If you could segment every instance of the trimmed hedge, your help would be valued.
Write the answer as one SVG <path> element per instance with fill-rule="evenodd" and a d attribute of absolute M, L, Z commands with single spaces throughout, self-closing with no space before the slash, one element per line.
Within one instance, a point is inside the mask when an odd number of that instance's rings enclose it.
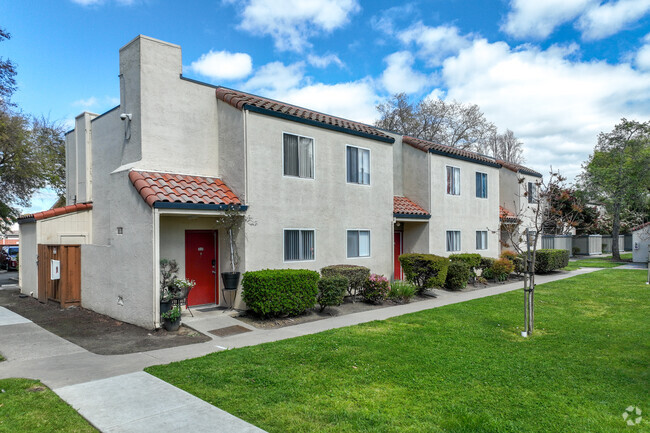
<path fill-rule="evenodd" d="M 445 283 L 445 287 L 450 290 L 460 290 L 466 287 L 469 280 L 471 274 L 470 267 L 465 261 L 452 261 L 449 265 Z"/>
<path fill-rule="evenodd" d="M 547 273 L 557 269 L 561 269 L 567 266 L 569 262 L 569 251 L 562 249 L 540 249 L 536 251 L 535 264 L 535 272 L 539 274 Z"/>
<path fill-rule="evenodd" d="M 319 292 L 317 297 L 317 301 L 320 306 L 321 313 L 327 306 L 337 306 L 342 304 L 347 289 L 349 285 L 348 279 L 340 275 L 333 275 L 335 276 L 323 277 L 318 282 L 318 286 Z"/>
<path fill-rule="evenodd" d="M 342 265 L 333 265 L 325 267 L 321 269 L 321 275 L 324 277 L 328 277 L 336 275 L 342 276 L 348 279 L 349 284 L 347 290 L 349 296 L 354 296 L 361 291 L 365 282 L 370 277 L 370 271 L 367 267 L 355 265 L 340 264 Z"/>
<path fill-rule="evenodd" d="M 268 269 L 264 270 L 247 272 L 243 274 L 242 283 L 243 290 L 242 297 L 249 309 L 262 316 L 298 315 L 315 305 L 318 291 L 318 282 L 320 277 L 317 272 L 303 269 Z"/>
<path fill-rule="evenodd" d="M 472 253 L 465 253 L 461 254 L 453 254 L 449 255 L 449 259 L 453 262 L 461 261 L 467 264 L 471 271 L 471 268 L 479 268 L 481 263 L 482 258 L 480 254 Z"/>
<path fill-rule="evenodd" d="M 481 257 L 479 267 L 483 272 L 493 266 L 493 265 L 496 260 L 496 259 L 488 257 Z"/>
<path fill-rule="evenodd" d="M 398 257 L 407 280 L 414 284 L 417 288 L 419 293 L 423 292 L 425 289 L 435 287 L 442 287 L 446 279 L 448 267 L 450 263 L 449 259 L 431 254 L 403 254 Z"/>

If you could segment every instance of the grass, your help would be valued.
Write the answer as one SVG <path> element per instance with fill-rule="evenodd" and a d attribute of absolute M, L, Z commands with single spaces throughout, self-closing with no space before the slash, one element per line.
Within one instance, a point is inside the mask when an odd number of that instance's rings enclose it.
<path fill-rule="evenodd" d="M 650 315 L 650 291 L 645 284 L 645 271 L 604 270 L 538 286 L 536 293 L 536 332 L 526 340 L 520 336 L 523 312 L 523 293 L 517 291 L 394 318 L 267 344 L 221 352 L 190 360 L 147 368 L 148 372 L 270 432 L 606 432 L 629 431 L 621 417 L 625 408 L 633 404 L 650 413 L 650 337 L 647 326 Z M 647 419 L 633 429 L 637 432 L 650 432 L 650 424 Z"/>
<path fill-rule="evenodd" d="M 26 379 L 1 379 L 0 384 L 0 432 L 97 432 L 94 428 L 70 406 L 62 400 L 53 392 L 38 381 Z"/>
<path fill-rule="evenodd" d="M 629 263 L 625 261 L 613 261 L 612 256 L 607 256 L 605 257 L 600 257 L 580 259 L 574 261 L 570 261 L 567 267 L 563 268 L 565 270 L 575 270 L 582 267 L 587 267 L 610 268 L 616 267 Z M 625 253 L 621 255 L 621 260 L 632 260 L 632 253 Z"/>

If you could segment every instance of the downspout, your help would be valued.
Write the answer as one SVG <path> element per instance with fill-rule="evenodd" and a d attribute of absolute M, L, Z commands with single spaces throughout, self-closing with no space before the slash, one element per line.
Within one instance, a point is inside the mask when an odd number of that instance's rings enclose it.
<path fill-rule="evenodd" d="M 428 211 L 432 214 L 432 204 L 433 200 L 432 193 L 432 187 L 431 166 L 433 162 L 433 158 L 431 153 L 427 151 L 427 161 L 428 195 L 429 201 L 428 205 L 429 207 Z M 428 229 L 428 249 L 427 253 L 431 253 L 432 249 L 432 245 L 431 244 L 433 236 L 431 234 L 433 227 L 430 220 L 427 221 Z"/>
<path fill-rule="evenodd" d="M 160 243 L 160 209 L 154 208 L 152 213 L 153 219 L 153 274 L 153 309 L 152 307 L 154 328 L 160 328 L 160 289 L 159 291 L 160 283 L 160 251 L 159 247 Z"/>

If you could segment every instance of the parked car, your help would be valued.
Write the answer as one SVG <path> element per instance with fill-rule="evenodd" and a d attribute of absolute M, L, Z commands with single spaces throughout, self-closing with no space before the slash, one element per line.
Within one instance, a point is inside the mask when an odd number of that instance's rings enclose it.
<path fill-rule="evenodd" d="M 4 246 L 0 251 L 0 268 L 10 270 L 16 270 L 18 265 L 18 260 L 19 246 Z"/>

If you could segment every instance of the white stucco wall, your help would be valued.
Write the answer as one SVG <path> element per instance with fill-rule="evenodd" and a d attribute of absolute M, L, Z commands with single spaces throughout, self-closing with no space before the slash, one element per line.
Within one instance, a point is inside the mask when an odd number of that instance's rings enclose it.
<path fill-rule="evenodd" d="M 267 268 L 302 268 L 316 270 L 328 265 L 346 263 L 367 266 L 373 272 L 389 276 L 392 272 L 393 227 L 392 220 L 393 202 L 392 151 L 391 144 L 249 112 L 246 123 L 248 174 L 248 213 L 258 224 L 247 227 L 246 250 L 246 271 Z M 292 178 L 283 175 L 283 132 L 314 138 L 314 179 Z M 283 262 L 283 229 L 313 229 L 315 233 L 315 261 Z M 347 184 L 346 179 L 346 144 L 370 149 L 371 185 Z M 347 229 L 371 230 L 371 252 L 368 258 L 347 258 Z"/>
<path fill-rule="evenodd" d="M 38 231 L 38 244 L 64 244 L 68 245 L 87 244 L 92 242 L 92 210 L 89 210 L 57 216 L 42 220 L 37 221 Z"/>
<path fill-rule="evenodd" d="M 535 209 L 537 204 L 528 203 L 528 198 L 525 194 L 527 190 L 527 186 L 530 181 L 534 184 L 540 180 L 540 178 L 520 173 L 516 173 L 504 167 L 500 169 L 499 177 L 500 193 L 499 204 L 503 207 L 519 217 L 521 221 L 519 228 L 520 233 L 524 233 L 526 228 L 531 230 L 535 230 Z M 542 236 L 538 235 L 537 248 L 542 248 Z M 510 240 L 506 236 L 502 236 L 502 241 L 509 244 Z M 520 242 L 520 248 L 525 249 L 525 242 Z M 501 250 L 514 248 L 507 245 Z"/>
<path fill-rule="evenodd" d="M 429 248 L 431 253 L 444 256 L 459 253 L 477 253 L 487 257 L 499 257 L 499 169 L 494 167 L 448 157 L 436 154 L 429 154 L 431 178 L 431 218 L 429 226 L 430 234 Z M 451 195 L 446 192 L 447 183 L 446 166 L 460 167 L 460 195 Z M 456 252 L 450 252 L 446 250 L 446 231 L 457 231 L 461 231 L 461 250 Z M 476 198 L 476 172 L 486 173 L 488 181 L 488 198 Z M 476 250 L 476 231 L 488 231 L 488 249 Z"/>
<path fill-rule="evenodd" d="M 648 250 L 650 243 L 650 226 L 646 226 L 645 228 L 634 231 L 632 235 L 633 255 L 633 262 L 638 263 L 648 263 Z"/>
<path fill-rule="evenodd" d="M 21 293 L 28 294 L 33 293 L 34 298 L 38 296 L 38 251 L 37 247 L 38 239 L 38 230 L 36 222 L 19 224 L 19 243 L 20 247 L 19 256 L 19 285 L 21 289 Z"/>

